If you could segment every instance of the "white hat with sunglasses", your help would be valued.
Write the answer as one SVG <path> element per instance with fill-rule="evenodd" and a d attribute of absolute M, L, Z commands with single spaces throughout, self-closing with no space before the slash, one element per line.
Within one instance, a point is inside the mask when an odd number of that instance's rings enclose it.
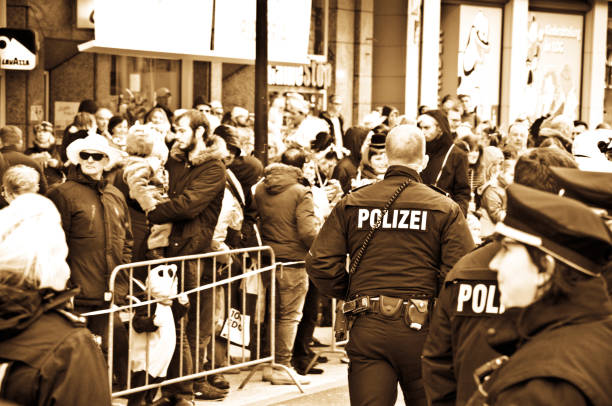
<path fill-rule="evenodd" d="M 108 163 L 105 165 L 104 170 L 109 171 L 121 158 L 121 151 L 112 147 L 104 136 L 97 134 L 91 134 L 84 138 L 78 139 L 69 144 L 66 150 L 67 158 L 68 156 L 70 162 L 77 164 L 83 159 L 80 155 L 82 152 L 87 151 L 106 155 L 109 159 Z M 90 154 L 94 160 L 100 160 L 104 157 L 95 154 Z"/>

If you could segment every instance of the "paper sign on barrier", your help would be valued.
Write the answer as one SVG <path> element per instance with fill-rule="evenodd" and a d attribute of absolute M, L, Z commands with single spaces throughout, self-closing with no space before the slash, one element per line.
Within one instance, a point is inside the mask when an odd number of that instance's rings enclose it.
<path fill-rule="evenodd" d="M 229 315 L 224 324 L 220 336 L 227 339 L 229 334 L 229 341 L 236 345 L 243 346 L 248 346 L 250 341 L 250 316 L 248 315 L 241 314 L 241 312 L 233 308 L 230 308 Z M 242 332 L 244 327 L 244 333 Z"/>

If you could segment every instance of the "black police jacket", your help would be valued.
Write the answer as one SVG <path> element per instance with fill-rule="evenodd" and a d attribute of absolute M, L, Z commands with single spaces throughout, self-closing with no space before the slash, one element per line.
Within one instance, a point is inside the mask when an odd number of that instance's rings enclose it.
<path fill-rule="evenodd" d="M 450 199 L 424 185 L 416 171 L 403 166 L 390 166 L 383 181 L 355 190 L 337 204 L 321 229 L 306 258 L 306 265 L 309 276 L 323 294 L 337 298 L 353 297 L 357 295 L 384 295 L 407 298 L 413 294 L 436 295 L 438 283 L 461 257 L 473 248 L 473 241 L 465 219 L 458 205 Z M 399 186 L 407 180 L 411 182 L 393 204 L 371 241 L 351 281 L 350 292 L 348 292 L 348 275 L 346 271 L 346 253 L 354 258 L 368 232 L 375 224 L 384 206 Z"/>
<path fill-rule="evenodd" d="M 476 388 L 473 373 L 479 366 L 501 355 L 487 345 L 486 336 L 487 329 L 493 327 L 503 309 L 499 303 L 496 274 L 489 269 L 489 263 L 498 251 L 501 244 L 494 242 L 480 247 L 461 258 L 448 274 L 434 310 L 429 333 L 423 348 L 422 359 L 423 380 L 427 395 L 432 405 L 464 405 L 469 399 Z"/>
<path fill-rule="evenodd" d="M 533 405 L 537 404 L 577 406 L 581 405 L 608 406 L 612 400 L 612 386 L 610 382 L 612 375 L 612 345 L 612 305 L 601 277 L 575 283 L 571 297 L 555 302 L 543 299 L 523 309 L 508 309 L 502 318 L 513 316 L 512 320 L 501 327 L 487 330 L 489 344 L 501 353 L 510 356 L 509 361 L 496 370 L 484 384 L 482 389 L 486 396 L 480 391 L 475 392 L 467 405 Z"/>

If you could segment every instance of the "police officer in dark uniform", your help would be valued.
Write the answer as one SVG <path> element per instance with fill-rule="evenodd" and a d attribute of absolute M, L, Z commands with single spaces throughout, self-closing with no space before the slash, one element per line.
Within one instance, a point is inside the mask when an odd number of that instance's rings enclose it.
<path fill-rule="evenodd" d="M 425 389 L 429 400 L 433 406 L 450 405 L 464 405 L 477 387 L 472 374 L 481 365 L 500 355 L 486 343 L 486 331 L 501 323 L 499 315 L 503 313 L 503 307 L 499 303 L 499 294 L 497 286 L 497 274 L 489 269 L 489 264 L 499 249 L 500 243 L 490 241 L 463 257 L 447 275 L 433 315 L 429 334 L 423 348 L 422 363 Z M 564 170 L 574 170 L 559 167 L 571 166 L 575 168 L 575 163 L 559 150 L 538 148 L 519 158 L 515 170 L 515 182 L 556 194 L 562 188 L 553 175 L 554 165 Z"/>
<path fill-rule="evenodd" d="M 499 302 L 499 293 L 497 287 L 497 274 L 489 269 L 489 263 L 501 247 L 498 242 L 489 242 L 461 258 L 447 276 L 435 308 L 428 337 L 423 348 L 422 361 L 424 383 L 427 396 L 432 405 L 464 405 L 473 393 L 476 387 L 473 376 L 474 371 L 482 364 L 501 355 L 487 345 L 485 331 L 499 320 L 498 316 L 504 309 Z"/>
<path fill-rule="evenodd" d="M 495 328 L 489 328 L 486 333 L 489 346 L 504 355 L 481 366 L 474 372 L 478 387 L 467 405 L 610 405 L 612 398 L 612 362 L 612 306 L 601 272 L 612 257 L 612 235 L 602 219 L 590 208 L 575 200 L 558 196 L 514 183 L 507 190 L 507 217 L 494 228 L 502 246 L 490 263 L 490 268 L 497 272 L 501 303 L 506 309 L 501 318 L 509 317 L 509 321 Z"/>
<path fill-rule="evenodd" d="M 348 379 L 352 405 L 393 405 L 397 397 L 397 382 L 401 385 L 406 404 L 413 405 L 427 404 L 421 378 L 420 354 L 428 329 L 428 313 L 431 309 L 439 284 L 449 270 L 462 256 L 473 248 L 473 242 L 465 219 L 458 205 L 449 198 L 423 184 L 418 173 L 428 163 L 425 154 L 425 140 L 419 128 L 403 124 L 390 131 L 386 140 L 386 150 L 389 166 L 383 181 L 355 190 L 338 203 L 326 221 L 306 258 L 307 271 L 311 279 L 324 294 L 340 299 L 347 300 L 343 307 L 345 314 L 351 322 L 350 339 L 346 347 L 350 361 Z M 350 273 L 346 272 L 345 265 L 347 252 L 351 259 Z"/>

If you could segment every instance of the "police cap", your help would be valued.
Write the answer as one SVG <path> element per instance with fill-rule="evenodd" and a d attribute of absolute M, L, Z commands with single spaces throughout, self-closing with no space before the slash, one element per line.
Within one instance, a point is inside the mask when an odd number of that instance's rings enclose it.
<path fill-rule="evenodd" d="M 601 273 L 603 266 L 607 264 L 612 254 L 612 237 L 602 218 L 597 215 L 587 206 L 576 200 L 556 195 L 517 184 L 508 186 L 507 193 L 507 215 L 503 222 L 496 225 L 495 232 L 520 242 L 537 248 L 577 270 L 589 275 L 595 275 Z"/>
<path fill-rule="evenodd" d="M 583 171 L 573 168 L 551 167 L 550 170 L 551 174 L 561 188 L 565 189 L 565 196 L 573 198 L 586 204 L 612 211 L 612 173 Z"/>

